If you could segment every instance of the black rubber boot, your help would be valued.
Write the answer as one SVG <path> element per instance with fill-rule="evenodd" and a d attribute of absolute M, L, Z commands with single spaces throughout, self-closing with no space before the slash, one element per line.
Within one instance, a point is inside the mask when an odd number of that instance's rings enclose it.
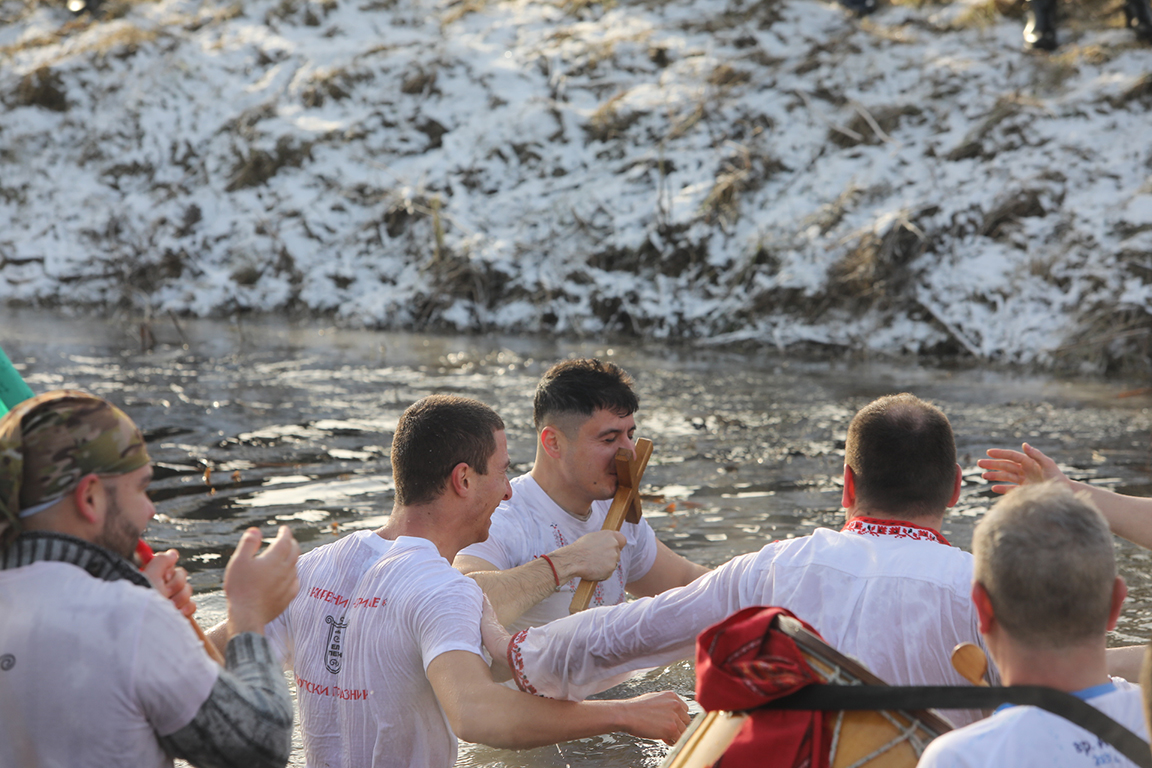
<path fill-rule="evenodd" d="M 1126 0 L 1124 11 L 1128 27 L 1132 29 L 1141 40 L 1152 42 L 1152 11 L 1149 6 L 1149 0 Z"/>
<path fill-rule="evenodd" d="M 1054 50 L 1058 45 L 1056 32 L 1057 20 L 1057 0 L 1028 0 L 1027 23 L 1023 34 L 1026 49 Z"/>

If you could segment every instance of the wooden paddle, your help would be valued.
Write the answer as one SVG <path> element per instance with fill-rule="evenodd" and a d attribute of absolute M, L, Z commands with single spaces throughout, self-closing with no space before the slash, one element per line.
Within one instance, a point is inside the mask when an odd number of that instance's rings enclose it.
<path fill-rule="evenodd" d="M 611 505 L 602 527 L 603 530 L 619 531 L 624 521 L 638 523 L 641 518 L 641 502 L 639 496 L 640 482 L 653 449 L 652 441 L 646 438 L 640 438 L 635 443 L 635 459 L 624 449 L 618 450 L 615 459 L 617 472 L 618 486 Z M 582 579 L 577 588 L 570 605 L 570 613 L 574 614 L 587 608 L 597 583 Z"/>
<path fill-rule="evenodd" d="M 739 712 L 710 711 L 696 716 L 689 727 L 666 757 L 660 768 L 694 768 L 712 765 L 723 756 L 724 752 L 738 733 L 749 716 L 745 713 Z"/>
<path fill-rule="evenodd" d="M 984 678 L 988 668 L 986 655 L 980 647 L 972 643 L 966 642 L 957 645 L 954 649 L 951 656 L 951 662 L 954 669 L 975 686 L 989 686 Z"/>

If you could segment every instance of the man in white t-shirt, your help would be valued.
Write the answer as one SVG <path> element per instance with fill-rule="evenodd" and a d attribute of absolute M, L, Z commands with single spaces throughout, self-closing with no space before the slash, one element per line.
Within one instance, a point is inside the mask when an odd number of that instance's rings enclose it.
<path fill-rule="evenodd" d="M 295 596 L 297 545 L 286 526 L 269 549 L 257 556 L 261 538 L 256 528 L 245 532 L 224 573 L 229 616 L 221 639 L 227 668 L 216 665 L 172 597 L 188 594 L 169 589 L 173 579 L 157 579 L 160 593 L 131 561 L 142 533 L 156 511 L 146 492 L 153 472 L 142 434 L 127 415 L 103 399 L 75 390 L 60 390 L 26 400 L 0 419 L 0 666 L 0 765 L 24 768 L 121 766 L 172 767 L 173 757 L 216 768 L 260 768 L 286 765 L 291 748 L 292 704 L 284 678 L 261 631 Z M 153 559 L 172 574 L 177 554 L 172 550 Z"/>
<path fill-rule="evenodd" d="M 477 583 L 451 567 L 451 560 L 462 547 L 486 538 L 493 510 L 512 493 L 506 476 L 509 461 L 503 423 L 494 411 L 473 399 L 431 395 L 407 409 L 398 424 L 390 451 L 397 497 L 389 521 L 378 530 L 357 533 L 303 555 L 299 562 L 300 593 L 282 616 L 265 629 L 275 649 L 294 669 L 308 766 L 326 766 L 450 768 L 456 761 L 458 738 L 505 748 L 533 747 L 613 731 L 674 742 L 688 722 L 686 705 L 673 693 L 650 694 L 630 700 L 573 703 L 530 696 L 494 682 L 482 654 L 480 627 L 485 599 Z"/>
<path fill-rule="evenodd" d="M 627 672 L 692 656 L 696 634 L 740 609 L 761 605 L 785 607 L 817 629 L 831 646 L 860 660 L 885 681 L 897 685 L 967 685 L 950 664 L 950 654 L 956 643 L 982 643 L 970 594 L 972 555 L 950 546 L 940 532 L 945 512 L 960 498 L 961 478 L 951 426 L 942 411 L 908 393 L 881 398 L 862 409 L 851 421 L 846 441 L 843 498 L 848 520 L 841 531 L 819 529 L 809 536 L 771 542 L 758 552 L 738 557 L 686 586 L 618 606 L 597 609 L 515 634 L 510 641 L 488 634 L 485 641 L 494 654 L 517 660 L 513 673 L 521 690 L 580 700 Z M 952 722 L 967 723 L 981 717 L 979 711 L 946 711 Z"/>
<path fill-rule="evenodd" d="M 1107 674 L 1106 633 L 1115 627 L 1127 589 L 1118 575 L 1108 523 L 1087 499 L 1051 482 L 1018 490 L 996 504 L 975 529 L 973 544 L 975 567 L 972 597 L 980 619 L 980 629 L 1007 685 L 1037 685 L 1063 690 L 1084 700 L 1147 740 L 1140 687 Z M 1030 766 L 1060 768 L 1134 765 L 1106 742 L 1069 721 L 1036 707 L 1004 705 L 986 720 L 946 734 L 933 741 L 922 756 L 920 768 L 982 768 L 986 766 Z"/>
<path fill-rule="evenodd" d="M 500 622 L 519 630 L 569 615 L 569 606 L 581 577 L 598 582 L 590 603 L 591 607 L 624 603 L 627 594 L 647 596 L 689 583 L 709 570 L 678 555 L 659 540 L 646 520 L 624 524 L 619 534 L 601 529 L 617 487 L 615 456 L 620 448 L 634 453 L 635 412 L 639 404 L 629 375 L 620 367 L 594 359 L 572 359 L 553 365 L 540 380 L 534 398 L 534 422 L 538 435 L 535 462 L 531 472 L 512 481 L 513 496 L 501 504 L 494 515 L 489 540 L 463 548 L 453 565 L 473 577 L 494 602 Z"/>

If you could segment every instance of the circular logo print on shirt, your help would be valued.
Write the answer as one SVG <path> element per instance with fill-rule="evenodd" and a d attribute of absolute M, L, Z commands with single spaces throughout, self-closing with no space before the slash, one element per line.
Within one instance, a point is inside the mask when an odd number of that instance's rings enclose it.
<path fill-rule="evenodd" d="M 11 654 L 5 654 L 0 657 L 0 670 L 7 671 L 13 668 L 16 662 L 15 656 Z"/>

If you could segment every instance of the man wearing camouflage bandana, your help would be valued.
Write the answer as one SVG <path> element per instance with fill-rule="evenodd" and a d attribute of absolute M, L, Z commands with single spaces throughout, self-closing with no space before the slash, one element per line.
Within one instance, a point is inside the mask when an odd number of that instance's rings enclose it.
<path fill-rule="evenodd" d="M 124 413 L 104 400 L 79 391 L 63 390 L 27 400 L 0 419 L 0 616 L 0 766 L 171 766 L 175 756 L 198 766 L 284 766 L 290 751 L 292 704 L 281 675 L 261 628 L 281 612 L 296 592 L 295 560 L 300 550 L 287 529 L 259 556 L 260 534 L 256 528 L 244 533 L 225 573 L 230 638 L 224 670 L 210 660 L 184 616 L 128 561 L 155 510 L 146 492 L 153 471 L 141 433 Z"/>
<path fill-rule="evenodd" d="M 0 431 L 0 509 L 4 519 L 0 521 L 0 536 L 6 545 L 24 526 L 23 521 L 49 509 L 75 489 L 86 475 L 111 478 L 127 475 L 148 466 L 150 461 L 141 433 L 122 411 L 111 404 L 78 391 L 64 390 L 27 401 L 24 408 L 25 417 L 5 420 Z M 127 558 L 131 557 L 141 530 L 116 545 L 106 539 L 95 542 Z M 40 528 L 44 521 L 32 521 L 32 527 Z M 114 514 L 105 523 L 114 524 Z"/>

